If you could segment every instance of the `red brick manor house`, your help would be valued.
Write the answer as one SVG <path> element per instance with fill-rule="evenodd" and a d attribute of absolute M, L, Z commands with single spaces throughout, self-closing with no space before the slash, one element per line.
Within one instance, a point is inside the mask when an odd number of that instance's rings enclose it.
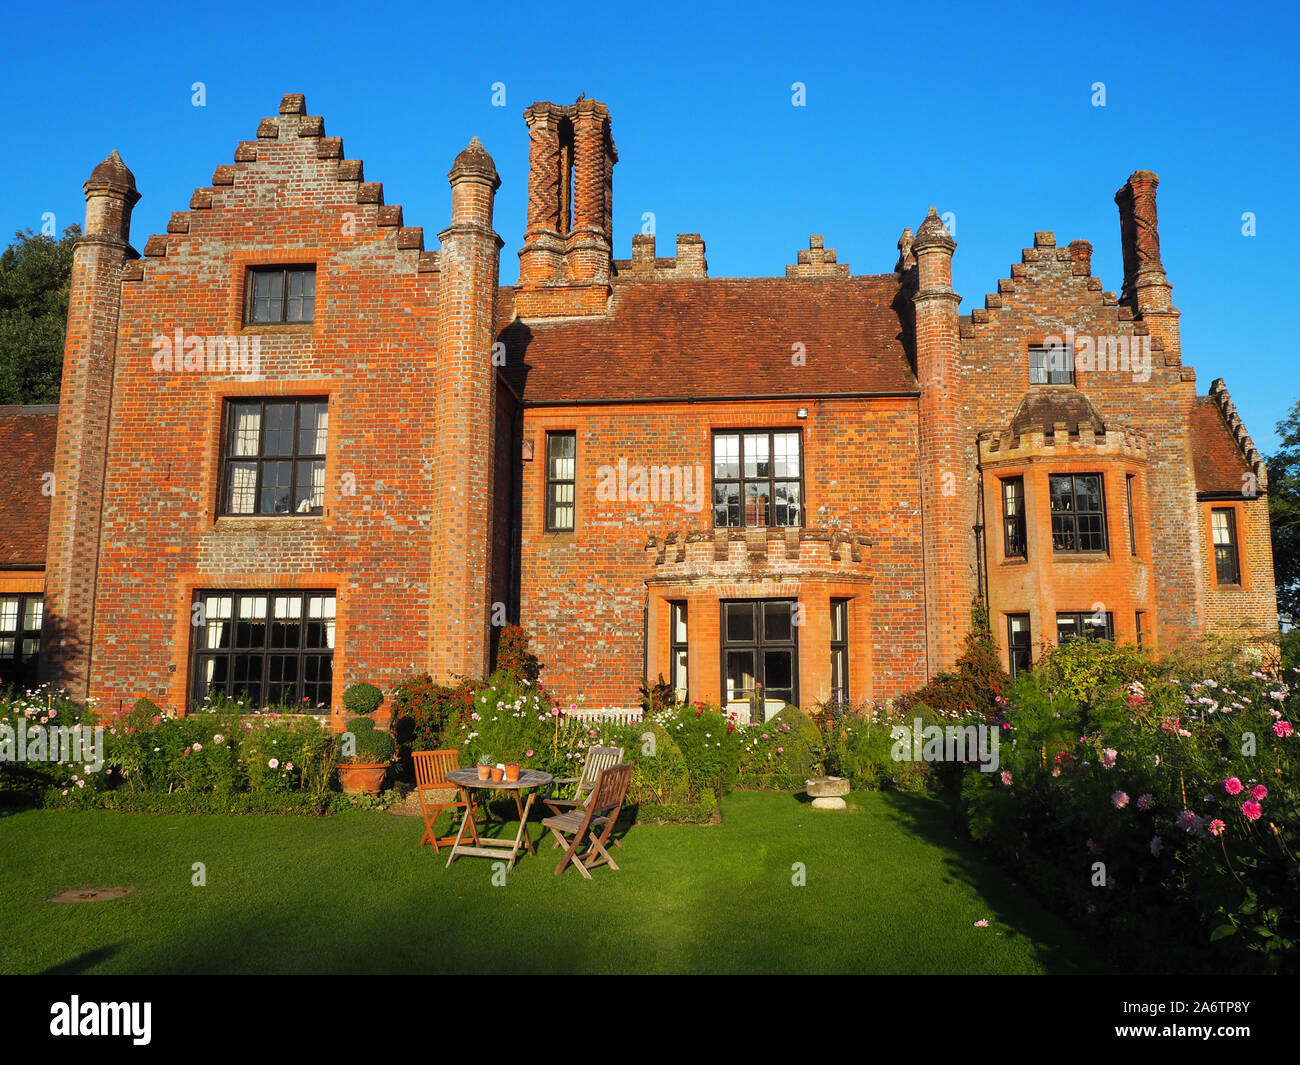
<path fill-rule="evenodd" d="M 528 203 L 517 286 L 500 287 L 494 161 L 475 138 L 450 167 L 451 211 L 436 251 L 293 94 L 138 253 L 130 243 L 136 180 L 115 152 L 86 181 L 86 227 L 75 251 L 60 406 L 0 410 L 13 477 L 0 498 L 0 667 L 10 679 L 43 676 L 115 709 L 143 695 L 181 710 L 212 689 L 337 707 L 348 682 L 484 674 L 491 666 L 496 626 L 516 620 L 531 632 L 550 687 L 588 707 L 636 705 L 639 682 L 662 677 L 691 697 L 735 703 L 884 698 L 915 688 L 958 656 L 976 598 L 984 600 L 1007 668 L 1018 671 L 1058 641 L 1095 636 L 1159 647 L 1213 629 L 1277 631 L 1264 466 L 1220 380 L 1198 397 L 1158 244 L 1155 174 L 1136 171 L 1117 193 L 1125 275 L 1118 295 L 1091 274 L 1091 244 L 1039 232 L 980 307 L 963 316 L 951 282 L 955 243 L 933 207 L 915 232 L 904 228 L 892 270 L 854 275 L 816 235 L 780 278 L 710 278 L 701 236 L 678 235 L 673 257 L 660 256 L 653 236 L 633 236 L 630 259 L 616 259 L 610 212 L 616 154 L 607 107 L 593 100 L 528 107 Z"/>

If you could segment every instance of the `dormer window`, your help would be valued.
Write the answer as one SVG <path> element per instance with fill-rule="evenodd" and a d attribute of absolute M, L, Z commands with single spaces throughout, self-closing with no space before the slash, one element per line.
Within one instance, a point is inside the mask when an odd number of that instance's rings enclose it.
<path fill-rule="evenodd" d="M 1031 385 L 1075 385 L 1074 358 L 1072 347 L 1058 344 L 1049 346 L 1034 346 L 1029 348 L 1029 372 Z"/>

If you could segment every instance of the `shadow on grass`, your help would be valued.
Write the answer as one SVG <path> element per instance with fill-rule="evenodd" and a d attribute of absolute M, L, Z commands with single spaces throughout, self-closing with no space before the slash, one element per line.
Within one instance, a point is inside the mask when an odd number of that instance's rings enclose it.
<path fill-rule="evenodd" d="M 86 952 L 72 959 L 42 971 L 39 975 L 53 976 L 58 975 L 79 975 L 114 956 L 121 950 L 120 945 L 113 945 Z"/>
<path fill-rule="evenodd" d="M 972 886 L 994 909 L 988 916 L 991 924 L 1007 929 L 1007 934 L 1026 938 L 1039 945 L 1034 948 L 1035 956 L 1050 971 L 1058 974 L 1113 973 L 1114 966 L 1084 942 L 1080 933 L 1069 925 L 1064 916 L 1052 913 L 1023 886 L 1019 885 L 973 842 L 959 833 L 954 809 L 942 799 L 923 793 L 886 792 L 881 795 L 889 816 L 907 830 L 944 851 L 943 866 L 946 876 Z M 1051 945 L 1064 928 L 1069 931 L 1072 942 L 1065 945 Z"/>

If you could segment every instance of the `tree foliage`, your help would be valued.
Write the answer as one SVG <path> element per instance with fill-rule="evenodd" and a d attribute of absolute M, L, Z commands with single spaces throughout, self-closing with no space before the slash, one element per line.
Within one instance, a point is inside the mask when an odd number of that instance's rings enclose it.
<path fill-rule="evenodd" d="M 60 239 L 27 231 L 16 233 L 14 241 L 0 256 L 0 404 L 57 404 L 60 387 L 73 247 L 81 231 L 78 225 L 71 225 Z"/>
<path fill-rule="evenodd" d="M 1282 446 L 1267 462 L 1269 483 L 1268 496 L 1275 575 L 1280 613 L 1292 624 L 1300 626 L 1300 401 L 1296 401 L 1288 414 L 1276 427 Z"/>

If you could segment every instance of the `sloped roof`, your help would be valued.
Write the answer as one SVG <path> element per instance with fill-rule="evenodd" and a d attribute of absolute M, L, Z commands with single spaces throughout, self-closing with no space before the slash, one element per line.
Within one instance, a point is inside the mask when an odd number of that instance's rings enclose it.
<path fill-rule="evenodd" d="M 507 375 L 526 403 L 820 394 L 917 393 L 918 387 L 903 344 L 898 279 L 892 274 L 821 280 L 773 278 L 615 282 L 609 314 L 581 318 L 513 320 L 513 288 L 500 290 L 499 337 L 507 346 Z M 791 362 L 802 343 L 806 364 Z"/>
<path fill-rule="evenodd" d="M 57 423 L 57 406 L 0 406 L 0 453 L 6 456 L 4 475 L 0 479 L 0 567 L 44 565 L 50 516 L 50 497 L 42 492 L 44 484 L 43 474 L 53 472 Z"/>
<path fill-rule="evenodd" d="M 1226 492 L 1241 493 L 1243 485 L 1243 474 L 1251 472 L 1251 468 L 1224 420 L 1219 404 L 1211 397 L 1198 397 L 1192 409 L 1190 417 L 1190 439 L 1197 492 L 1212 493 Z"/>
<path fill-rule="evenodd" d="M 1051 434 L 1055 424 L 1064 422 L 1071 434 L 1076 434 L 1081 425 L 1089 425 L 1098 435 L 1105 432 L 1105 424 L 1099 413 L 1085 394 L 1074 389 L 1037 388 L 1025 396 L 1011 421 L 1011 429 L 1016 438 L 1035 429 Z"/>

